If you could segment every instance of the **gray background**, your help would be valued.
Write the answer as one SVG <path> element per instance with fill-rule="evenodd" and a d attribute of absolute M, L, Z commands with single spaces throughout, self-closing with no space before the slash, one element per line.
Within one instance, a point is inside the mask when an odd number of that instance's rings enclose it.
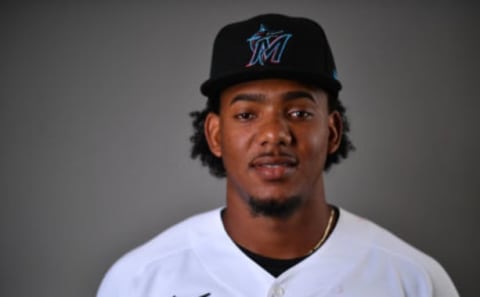
<path fill-rule="evenodd" d="M 212 42 L 217 30 L 226 23 L 270 11 L 310 17 L 321 23 L 327 31 L 344 87 L 341 97 L 347 107 L 352 124 L 352 137 L 358 149 L 348 160 L 333 169 L 327 176 L 328 199 L 333 203 L 374 220 L 438 259 L 448 271 L 463 296 L 479 296 L 474 277 L 480 275 L 479 260 L 480 243 L 477 230 L 480 192 L 478 120 L 479 34 L 478 5 L 465 1 L 406 2 L 402 1 L 278 1 L 238 1 L 154 1 L 135 4 L 115 1 L 94 4 L 78 1 L 2 2 L 0 9 L 0 275 L 0 296 L 93 296 L 104 273 L 119 256 L 186 216 L 223 205 L 224 183 L 214 179 L 196 162 L 189 159 L 190 111 L 202 108 L 205 103 L 197 88 L 207 76 Z"/>

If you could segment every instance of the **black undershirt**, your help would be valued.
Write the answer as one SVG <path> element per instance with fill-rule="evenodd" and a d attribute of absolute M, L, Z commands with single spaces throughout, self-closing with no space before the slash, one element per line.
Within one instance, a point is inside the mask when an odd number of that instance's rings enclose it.
<path fill-rule="evenodd" d="M 256 254 L 240 246 L 238 247 L 250 258 L 260 266 L 268 272 L 275 277 L 277 277 L 285 271 L 297 264 L 309 256 L 309 255 L 297 258 L 289 259 L 277 259 L 271 258 Z"/>
<path fill-rule="evenodd" d="M 304 256 L 296 258 L 290 259 L 277 259 L 263 256 L 252 252 L 241 246 L 237 244 L 238 247 L 251 259 L 268 272 L 275 277 L 277 277 L 284 272 L 302 261 L 311 255 L 311 254 Z M 335 219 L 331 230 L 326 239 L 327 240 L 330 235 L 335 227 L 337 221 L 339 216 L 339 209 L 333 206 L 335 213 Z"/>

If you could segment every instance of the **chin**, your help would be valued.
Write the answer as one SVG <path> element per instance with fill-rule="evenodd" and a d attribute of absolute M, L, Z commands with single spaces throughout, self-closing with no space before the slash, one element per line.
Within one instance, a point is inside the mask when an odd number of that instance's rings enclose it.
<path fill-rule="evenodd" d="M 261 216 L 268 217 L 285 219 L 289 217 L 298 209 L 299 209 L 302 203 L 302 200 L 300 196 L 293 196 L 281 199 L 269 197 L 270 198 L 261 198 L 253 196 L 249 196 L 248 203 L 251 211 L 254 216 Z"/>

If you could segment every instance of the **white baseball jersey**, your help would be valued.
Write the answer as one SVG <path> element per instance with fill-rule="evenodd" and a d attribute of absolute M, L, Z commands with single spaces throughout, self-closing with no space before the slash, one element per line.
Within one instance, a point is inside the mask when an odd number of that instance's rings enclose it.
<path fill-rule="evenodd" d="M 417 250 L 380 227 L 367 220 L 358 217 L 342 209 L 335 229 L 321 248 L 302 261 L 275 278 L 243 253 L 230 238 L 224 229 L 221 218 L 221 210 L 217 209 L 191 218 L 170 228 L 153 239 L 122 257 L 107 273 L 99 289 L 97 297 L 290 297 L 306 297 L 329 296 L 355 297 L 364 296 L 398 297 L 402 296 L 415 297 L 452 297 L 459 295 L 445 270 L 433 259 Z"/>

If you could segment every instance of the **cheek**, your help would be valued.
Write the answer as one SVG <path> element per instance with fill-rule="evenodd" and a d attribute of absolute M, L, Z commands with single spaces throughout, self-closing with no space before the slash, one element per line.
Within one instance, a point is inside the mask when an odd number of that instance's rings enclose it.
<path fill-rule="evenodd" d="M 229 159 L 239 159 L 245 156 L 252 138 L 248 130 L 243 129 L 239 129 L 228 125 L 224 125 L 222 131 L 222 151 L 224 162 L 228 162 Z"/>
<path fill-rule="evenodd" d="M 317 129 L 313 129 L 306 131 L 302 136 L 303 141 L 299 141 L 299 146 L 304 152 L 307 159 L 315 160 L 319 160 L 319 162 L 323 162 L 326 157 L 327 152 L 328 148 L 328 129 L 318 129 L 318 126 Z"/>

